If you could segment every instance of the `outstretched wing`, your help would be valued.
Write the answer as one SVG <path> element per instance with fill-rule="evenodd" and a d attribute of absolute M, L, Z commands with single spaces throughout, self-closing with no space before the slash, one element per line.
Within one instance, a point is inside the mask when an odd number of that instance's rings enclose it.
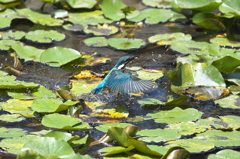
<path fill-rule="evenodd" d="M 152 81 L 148 80 L 143 80 L 136 77 L 128 73 L 123 73 L 122 71 L 116 70 L 111 73 L 111 75 L 108 80 L 107 85 L 110 90 L 115 92 L 128 93 L 134 93 L 145 92 L 152 89 L 157 87 L 156 83 Z"/>

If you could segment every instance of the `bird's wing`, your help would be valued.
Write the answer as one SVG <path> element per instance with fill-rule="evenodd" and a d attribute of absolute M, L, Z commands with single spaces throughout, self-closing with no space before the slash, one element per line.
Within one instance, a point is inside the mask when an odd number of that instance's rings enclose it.
<path fill-rule="evenodd" d="M 111 73 L 111 75 L 108 80 L 107 85 L 110 90 L 115 92 L 128 93 L 136 93 L 145 92 L 149 90 L 157 87 L 156 83 L 152 81 L 148 80 L 143 80 L 136 77 L 128 73 L 124 73 L 121 71 L 116 70 Z"/>

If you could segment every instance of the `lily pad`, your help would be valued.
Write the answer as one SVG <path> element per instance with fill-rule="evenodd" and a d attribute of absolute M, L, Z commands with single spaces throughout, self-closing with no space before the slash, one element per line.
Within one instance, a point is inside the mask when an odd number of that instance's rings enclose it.
<path fill-rule="evenodd" d="M 2 114 L 4 115 L 0 115 L 0 119 L 1 121 L 10 122 L 19 122 L 24 120 L 26 119 L 22 116 L 18 114 Z"/>
<path fill-rule="evenodd" d="M 144 40 L 140 39 L 136 39 L 120 38 L 109 38 L 108 40 L 108 44 L 112 47 L 118 50 L 132 50 L 141 48 L 145 46 L 146 44 L 146 42 Z"/>
<path fill-rule="evenodd" d="M 221 37 L 216 37 L 209 40 L 211 41 L 209 42 L 217 44 L 220 46 L 227 47 L 225 46 L 231 47 L 235 47 L 239 48 L 240 47 L 240 43 L 239 40 L 231 40 L 227 38 Z"/>
<path fill-rule="evenodd" d="M 216 147 L 221 148 L 225 147 L 240 146 L 240 141 L 239 137 L 240 133 L 239 131 L 231 131 L 227 132 L 219 130 L 209 130 L 205 132 L 200 134 L 197 134 L 195 138 L 194 136 L 194 139 L 205 140 L 214 144 L 215 146 Z"/>
<path fill-rule="evenodd" d="M 125 4 L 120 1 L 122 0 L 103 0 L 100 5 L 100 9 L 101 8 L 103 12 L 106 17 L 111 19 L 117 21 L 123 18 L 125 18 L 125 15 L 122 10 L 123 9 L 127 6 Z"/>
<path fill-rule="evenodd" d="M 0 141 L 1 147 L 5 149 L 6 151 L 7 149 L 7 152 L 15 154 L 18 154 L 21 150 L 24 144 L 28 142 L 30 140 L 38 138 L 38 136 L 34 135 L 23 135 L 25 136 L 19 137 L 7 138 Z"/>
<path fill-rule="evenodd" d="M 60 18 L 64 18 L 68 16 L 68 11 L 67 10 L 59 9 L 55 11 L 54 12 L 54 18 L 57 18 L 55 19 Z"/>
<path fill-rule="evenodd" d="M 71 130 L 86 129 L 90 128 L 88 124 L 84 122 L 83 122 L 79 119 L 71 117 L 66 115 L 58 114 L 48 114 L 50 115 L 45 115 L 42 120 L 42 123 L 44 126 L 53 128 L 67 130 Z"/>
<path fill-rule="evenodd" d="M 30 60 L 36 61 L 40 61 L 40 57 L 41 55 L 44 51 L 44 50 L 37 48 L 36 48 L 32 46 L 26 46 L 25 44 L 25 46 L 21 44 L 15 44 L 17 45 L 13 45 L 12 48 L 13 49 L 15 50 L 19 57 L 20 58 L 25 60 L 26 61 L 32 61 Z"/>
<path fill-rule="evenodd" d="M 53 66 L 58 67 L 68 63 L 76 59 L 81 57 L 81 53 L 80 53 L 76 50 L 68 48 L 65 48 L 57 46 L 57 47 L 50 48 L 45 51 L 41 54 L 40 61 L 43 63 L 47 63 L 51 66 Z"/>
<path fill-rule="evenodd" d="M 181 134 L 177 131 L 179 130 L 173 129 L 156 129 L 152 130 L 151 129 L 147 130 L 142 130 L 137 133 L 137 135 L 140 135 L 140 140 L 144 141 L 145 142 L 161 142 L 166 141 L 179 139 L 181 136 Z"/>
<path fill-rule="evenodd" d="M 24 129 L 14 128 L 9 128 L 1 127 L 0 130 L 0 138 L 4 138 L 17 137 L 22 136 L 26 134 L 26 131 L 22 130 Z"/>
<path fill-rule="evenodd" d="M 91 37 L 93 38 L 88 38 L 84 40 L 84 42 L 87 46 L 96 47 L 107 47 L 108 46 L 107 39 L 104 37 Z"/>
<path fill-rule="evenodd" d="M 156 41 L 158 45 L 170 45 L 175 42 L 181 40 L 185 41 L 185 42 L 192 39 L 191 35 L 189 34 L 180 33 L 176 32 L 177 33 L 166 34 L 168 33 L 164 34 L 157 34 L 148 38 L 148 41 L 151 43 L 156 43 Z"/>
<path fill-rule="evenodd" d="M 171 5 L 172 0 L 143 0 L 142 2 L 146 5 L 151 7 L 166 8 L 172 8 Z"/>
<path fill-rule="evenodd" d="M 56 98 L 56 94 L 52 91 L 43 86 L 41 86 L 37 89 L 32 91 L 32 95 L 38 98 Z"/>
<path fill-rule="evenodd" d="M 2 34 L 1 39 L 10 40 L 18 40 L 22 39 L 25 35 L 25 32 L 21 31 L 13 31 L 15 32 L 11 31 L 9 31 L 7 32 Z"/>
<path fill-rule="evenodd" d="M 1 18 L 0 30 L 1 29 L 5 29 L 10 27 L 11 26 L 11 22 L 12 20 L 8 18 Z"/>
<path fill-rule="evenodd" d="M 173 11 L 169 10 L 161 9 L 151 8 L 147 8 L 149 9 L 142 10 L 138 16 L 131 18 L 127 19 L 130 21 L 139 22 L 139 21 L 143 21 L 145 18 L 145 23 L 152 24 L 156 24 L 160 22 L 165 22 L 171 18 L 172 18 L 174 14 L 173 15 Z M 160 15 L 162 16 L 159 16 Z"/>
<path fill-rule="evenodd" d="M 220 107 L 224 108 L 239 109 L 240 109 L 240 97 L 237 95 L 230 95 L 230 96 L 214 101 L 214 103 L 219 105 Z"/>
<path fill-rule="evenodd" d="M 2 109 L 9 112 L 17 114 L 21 114 L 21 115 L 29 117 L 33 117 L 34 115 L 33 116 L 34 111 L 31 108 L 32 100 L 24 100 L 14 99 L 10 99 L 6 102 L 2 102 L 1 105 Z"/>
<path fill-rule="evenodd" d="M 8 51 L 10 48 L 12 46 L 18 43 L 20 43 L 14 40 L 0 40 L 0 50 L 4 51 Z"/>
<path fill-rule="evenodd" d="M 35 31 L 31 31 L 26 34 L 25 38 L 28 40 L 39 43 L 51 43 L 55 41 L 61 41 L 65 39 L 65 35 L 53 30 L 49 31 L 41 30 L 37 30 Z"/>
<path fill-rule="evenodd" d="M 240 10 L 239 6 L 240 4 L 238 0 L 223 0 L 223 3 L 220 5 L 219 10 L 223 13 L 224 13 L 227 18 L 238 17 L 240 16 Z"/>
<path fill-rule="evenodd" d="M 107 133 L 108 129 L 112 128 L 110 127 L 115 127 L 124 128 L 133 124 L 128 123 L 106 123 L 101 125 L 100 125 L 96 127 L 97 130 Z"/>
<path fill-rule="evenodd" d="M 59 112 L 67 109 L 69 107 L 65 105 L 64 105 L 62 101 L 57 99 L 35 99 L 32 104 L 32 109 L 35 111 L 42 113 L 50 113 Z"/>
<path fill-rule="evenodd" d="M 209 141 L 205 140 L 197 139 L 181 139 L 183 140 L 170 141 L 165 144 L 170 144 L 164 147 L 168 147 L 166 148 L 174 146 L 180 146 L 184 148 L 190 152 L 193 153 L 198 153 L 207 152 L 213 149 L 214 149 L 215 145 Z"/>
<path fill-rule="evenodd" d="M 86 28 L 88 29 L 84 29 L 84 32 L 89 34 L 90 33 L 91 33 L 97 36 L 105 35 L 105 36 L 117 33 L 118 32 L 118 28 L 116 26 L 102 25 L 98 25 L 97 27 L 92 27 L 94 26 L 90 27 Z"/>
<path fill-rule="evenodd" d="M 74 0 L 68 0 L 67 2 L 71 7 L 76 9 L 77 8 L 89 8 L 90 9 L 94 7 L 95 4 L 96 6 L 97 0 L 82 0 L 78 1 Z"/>
<path fill-rule="evenodd" d="M 229 158 L 234 159 L 238 159 L 240 155 L 240 152 L 228 149 L 224 150 L 222 150 L 218 152 L 215 154 L 210 154 L 208 157 L 208 159 L 225 159 Z"/>
<path fill-rule="evenodd" d="M 200 118 L 202 118 L 201 117 L 203 113 L 198 111 L 198 110 L 191 108 L 190 108 L 183 110 L 181 108 L 177 107 L 171 110 L 163 111 L 162 110 L 158 112 L 154 113 L 149 113 L 148 112 L 147 117 L 151 117 L 152 120 L 153 118 L 155 122 L 160 123 L 169 123 L 167 124 L 182 122 L 194 121 Z M 150 118 L 145 118 L 148 119 Z"/>

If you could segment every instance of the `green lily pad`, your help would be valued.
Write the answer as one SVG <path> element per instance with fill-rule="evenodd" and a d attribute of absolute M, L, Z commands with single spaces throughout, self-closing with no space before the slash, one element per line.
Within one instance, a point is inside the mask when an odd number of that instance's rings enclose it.
<path fill-rule="evenodd" d="M 184 148 L 190 152 L 193 153 L 200 153 L 209 151 L 213 149 L 215 145 L 209 141 L 205 140 L 197 139 L 180 139 L 182 140 L 170 141 L 165 144 L 170 144 L 164 147 L 168 147 L 166 148 L 170 147 L 175 146 L 180 146 Z"/>
<path fill-rule="evenodd" d="M 103 12 L 106 17 L 111 19 L 117 21 L 123 18 L 125 18 L 125 15 L 122 10 L 123 9 L 127 6 L 119 0 L 103 0 L 100 5 L 100 9 L 101 8 Z"/>
<path fill-rule="evenodd" d="M 81 53 L 80 53 L 76 50 L 68 48 L 65 48 L 57 46 L 57 47 L 50 48 L 45 51 L 41 54 L 40 61 L 43 63 L 47 63 L 51 66 L 58 67 L 68 63 L 76 59 L 81 57 Z"/>
<path fill-rule="evenodd" d="M 169 19 L 173 17 L 173 11 L 169 10 L 161 9 L 151 8 L 147 8 L 149 9 L 142 10 L 138 16 L 131 18 L 127 19 L 130 21 L 139 22 L 139 21 L 143 21 L 145 18 L 145 23 L 152 24 L 156 24 L 160 22 L 165 22 L 169 20 Z M 162 16 L 159 16 L 160 15 Z"/>
<path fill-rule="evenodd" d="M 97 130 L 107 133 L 108 129 L 112 128 L 110 127 L 115 127 L 124 128 L 133 124 L 128 123 L 106 123 L 101 125 L 100 125 L 96 127 Z"/>
<path fill-rule="evenodd" d="M 45 115 L 42 120 L 42 123 L 44 126 L 53 128 L 67 130 L 71 130 L 86 129 L 90 128 L 88 124 L 84 122 L 83 122 L 79 119 L 71 117 L 66 115 L 58 114 L 48 114 L 50 115 Z"/>
<path fill-rule="evenodd" d="M 51 155 L 60 157 L 62 156 L 71 155 L 75 154 L 71 146 L 65 141 L 61 139 L 57 139 L 53 137 L 42 137 L 40 138 L 34 139 L 27 142 L 23 147 L 21 151 L 32 150 L 33 150 L 44 156 L 45 155 Z"/>
<path fill-rule="evenodd" d="M 0 30 L 1 29 L 5 29 L 10 27 L 11 26 L 11 22 L 12 20 L 8 18 L 1 18 Z"/>
<path fill-rule="evenodd" d="M 75 81 L 75 80 L 71 82 L 71 91 L 75 96 L 79 96 L 85 93 L 90 93 L 92 89 L 96 87 L 101 81 L 90 82 L 86 81 Z"/>
<path fill-rule="evenodd" d="M 38 98 L 56 98 L 56 94 L 52 91 L 43 86 L 41 86 L 37 89 L 32 91 L 32 95 Z"/>
<path fill-rule="evenodd" d="M 51 43 L 55 41 L 61 41 L 65 39 L 65 35 L 53 30 L 49 31 L 41 30 L 37 30 L 35 31 L 31 31 L 26 34 L 25 38 L 28 40 L 39 43 Z"/>
<path fill-rule="evenodd" d="M 8 31 L 10 32 L 6 32 L 2 34 L 1 39 L 10 40 L 18 40 L 22 39 L 25 35 L 25 32 L 21 31 L 16 31 L 12 32 L 14 31 Z"/>
<path fill-rule="evenodd" d="M 26 61 L 32 61 L 30 60 L 36 61 L 40 61 L 40 57 L 41 55 L 44 51 L 44 50 L 37 48 L 36 48 L 32 46 L 26 46 L 25 44 L 25 46 L 20 43 L 19 44 L 13 45 L 12 48 L 13 49 L 15 50 L 19 57 L 20 58 L 25 60 Z"/>
<path fill-rule="evenodd" d="M 84 40 L 84 42 L 87 46 L 96 47 L 104 47 L 108 46 L 107 39 L 104 37 L 91 37 L 93 38 L 88 38 Z"/>
<path fill-rule="evenodd" d="M 48 133 L 44 136 L 47 137 L 52 137 L 56 138 L 61 139 L 67 142 L 71 140 L 73 140 L 79 138 L 81 137 L 78 136 L 77 138 L 77 135 L 75 139 L 74 135 L 73 137 L 72 134 L 64 132 L 54 131 L 52 131 Z"/>
<path fill-rule="evenodd" d="M 215 154 L 210 154 L 208 157 L 208 159 L 225 159 L 229 158 L 234 159 L 238 159 L 240 155 L 240 152 L 228 149 L 224 150 L 222 150 L 218 152 Z"/>
<path fill-rule="evenodd" d="M 239 58 L 235 58 L 230 56 L 224 56 L 223 58 L 213 61 L 212 65 L 216 67 L 221 72 L 231 72 L 236 68 L 239 66 L 240 66 L 240 60 Z M 229 62 L 230 61 L 232 62 Z"/>
<path fill-rule="evenodd" d="M 3 110 L 7 111 L 11 113 L 20 114 L 24 116 L 31 117 L 35 116 L 33 115 L 34 111 L 31 109 L 32 101 L 33 100 L 27 100 L 11 99 L 7 100 L 9 101 L 3 102 L 0 104 Z"/>
<path fill-rule="evenodd" d="M 79 24 L 65 24 L 64 23 L 63 28 L 70 31 L 76 31 L 74 32 L 82 31 L 84 29 L 83 25 Z"/>
<path fill-rule="evenodd" d="M 32 109 L 35 111 L 42 113 L 50 113 L 59 112 L 67 109 L 69 107 L 65 105 L 64 105 L 62 101 L 57 99 L 35 99 L 32 104 Z"/>
<path fill-rule="evenodd" d="M 181 136 L 181 134 L 177 131 L 179 130 L 173 129 L 152 129 L 154 130 L 149 129 L 147 130 L 142 130 L 137 133 L 137 135 L 140 135 L 140 140 L 144 141 L 145 142 L 159 142 L 173 140 L 179 139 Z"/>
<path fill-rule="evenodd" d="M 28 142 L 30 140 L 38 138 L 38 136 L 34 135 L 25 135 L 21 137 L 19 137 L 7 138 L 0 141 L 1 147 L 5 149 L 8 152 L 14 154 L 18 154 L 21 150 L 24 144 Z"/>
<path fill-rule="evenodd" d="M 18 43 L 20 43 L 14 40 L 0 40 L 0 50 L 4 51 L 8 51 L 10 48 L 12 46 Z"/>
<path fill-rule="evenodd" d="M 57 18 L 55 19 L 60 18 L 64 18 L 68 16 L 68 11 L 67 10 L 59 9 L 55 11 L 54 12 L 54 18 Z"/>
<path fill-rule="evenodd" d="M 109 38 L 108 40 L 108 44 L 112 47 L 118 50 L 132 50 L 141 48 L 145 46 L 146 44 L 146 42 L 144 40 L 140 39 L 136 39 L 120 38 Z"/>
<path fill-rule="evenodd" d="M 83 0 L 79 1 L 73 0 L 68 0 L 67 2 L 71 7 L 76 9 L 77 8 L 89 8 L 90 9 L 94 7 L 95 4 L 96 6 L 97 0 Z"/>
<path fill-rule="evenodd" d="M 97 27 L 91 26 L 93 27 L 89 27 L 86 29 L 84 29 L 84 32 L 89 34 L 90 33 L 91 33 L 97 36 L 105 35 L 105 36 L 117 33 L 118 32 L 118 28 L 116 26 L 102 25 L 98 25 Z"/>
<path fill-rule="evenodd" d="M 200 118 L 202 118 L 201 117 L 203 113 L 198 111 L 198 110 L 191 108 L 190 108 L 183 110 L 181 108 L 177 107 L 171 110 L 163 111 L 162 110 L 155 113 L 151 113 L 147 114 L 147 117 L 152 117 L 151 118 L 152 120 L 153 118 L 155 122 L 160 123 L 169 123 L 167 124 L 182 122 L 194 121 Z M 148 119 L 150 118 L 146 118 Z"/>
<path fill-rule="evenodd" d="M 28 99 L 32 99 L 36 98 L 30 95 L 28 95 L 30 94 L 25 91 L 27 90 L 18 89 L 20 90 L 12 90 L 14 91 L 11 90 L 7 92 L 7 94 L 15 99 L 25 99 L 30 100 Z"/>
<path fill-rule="evenodd" d="M 45 14 L 35 11 L 32 10 L 28 8 L 24 8 L 20 9 L 15 9 L 15 10 L 17 13 L 21 18 L 25 18 L 28 19 L 34 23 L 41 24 L 41 25 L 54 26 L 60 26 L 62 25 L 64 21 L 59 19 L 56 19 L 52 18 L 50 14 Z"/>
<path fill-rule="evenodd" d="M 214 144 L 216 148 L 217 147 L 221 148 L 225 147 L 240 146 L 240 141 L 239 137 L 240 133 L 239 131 L 228 131 L 214 130 L 209 130 L 205 132 L 200 134 L 197 134 L 195 138 L 194 136 L 194 139 L 205 140 Z"/>
<path fill-rule="evenodd" d="M 214 101 L 214 103 L 219 105 L 220 107 L 225 108 L 240 109 L 240 97 L 237 95 L 230 95 L 230 96 Z"/>
<path fill-rule="evenodd" d="M 181 40 L 185 41 L 185 42 L 192 39 L 192 36 L 189 34 L 180 33 L 176 32 L 176 33 L 167 34 L 169 33 L 163 34 L 157 34 L 148 38 L 148 41 L 151 43 L 156 43 L 156 41 L 158 45 L 170 45 L 175 42 Z"/>
<path fill-rule="evenodd" d="M 239 17 L 240 15 L 240 4 L 238 0 L 223 0 L 223 3 L 219 6 L 219 10 L 226 15 L 225 16 L 225 17 L 230 18 L 235 17 Z"/>
<path fill-rule="evenodd" d="M 10 122 L 19 122 L 25 120 L 25 118 L 19 114 L 2 114 L 4 115 L 0 115 L 0 119 L 1 121 Z"/>
<path fill-rule="evenodd" d="M 172 8 L 171 5 L 171 1 L 173 0 L 144 0 L 141 2 L 148 6 L 152 7 L 165 8 Z"/>
<path fill-rule="evenodd" d="M 180 97 L 176 99 L 175 99 L 172 97 L 168 97 L 168 101 L 167 102 L 163 102 L 157 99 L 151 98 L 147 98 L 141 99 L 137 101 L 140 105 L 141 106 L 153 106 L 166 105 L 166 106 L 170 105 L 174 105 L 179 104 L 186 101 L 186 100 L 190 98 L 187 96 L 182 96 Z"/>
<path fill-rule="evenodd" d="M 17 137 L 22 136 L 26 134 L 26 131 L 22 130 L 24 129 L 14 128 L 9 128 L 1 127 L 0 130 L 0 138 L 4 138 Z"/>
<path fill-rule="evenodd" d="M 218 44 L 220 46 L 227 47 L 225 46 L 232 47 L 240 47 L 240 43 L 239 40 L 233 40 L 226 38 L 220 37 L 216 37 L 211 39 L 210 38 L 210 42 L 216 44 Z"/>
<path fill-rule="evenodd" d="M 225 25 L 221 22 L 215 14 L 211 13 L 201 13 L 203 12 L 199 13 L 195 15 L 194 15 L 193 19 L 193 23 L 197 24 L 197 25 L 202 27 L 206 29 L 217 30 L 222 30 L 226 29 Z"/>
<path fill-rule="evenodd" d="M 169 124 L 168 127 L 172 130 L 176 130 L 182 135 L 187 136 L 185 135 L 190 135 L 203 132 L 208 128 L 204 125 L 201 125 L 197 124 L 194 122 L 182 122 L 180 123 Z"/>

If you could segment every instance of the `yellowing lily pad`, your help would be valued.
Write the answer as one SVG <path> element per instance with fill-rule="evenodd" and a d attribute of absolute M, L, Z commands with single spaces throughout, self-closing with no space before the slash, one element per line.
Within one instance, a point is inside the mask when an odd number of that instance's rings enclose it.
<path fill-rule="evenodd" d="M 229 94 L 230 92 L 227 88 L 218 86 L 219 87 L 210 87 L 200 86 L 198 87 L 192 87 L 188 88 L 185 90 L 183 90 L 183 94 L 189 95 L 193 97 L 194 99 L 199 100 L 203 100 L 201 101 L 208 100 L 213 100 L 221 98 Z"/>
<path fill-rule="evenodd" d="M 109 57 L 96 57 L 93 55 L 89 55 L 83 54 L 82 58 L 84 59 L 84 63 L 83 64 L 79 64 L 79 66 L 83 67 L 88 66 L 95 66 L 107 63 L 110 59 Z"/>
<path fill-rule="evenodd" d="M 19 114 L 2 114 L 4 115 L 0 115 L 0 119 L 1 121 L 10 122 L 19 122 L 25 120 L 25 118 Z"/>
<path fill-rule="evenodd" d="M 158 45 L 170 45 L 175 42 L 181 40 L 186 41 L 187 43 L 187 41 L 192 39 L 191 35 L 189 34 L 179 33 L 181 32 L 177 33 L 179 32 L 175 33 L 167 34 L 159 34 L 149 37 L 148 40 L 150 43 L 156 43 L 156 41 Z"/>
<path fill-rule="evenodd" d="M 71 83 L 71 91 L 75 96 L 79 96 L 83 94 L 84 93 L 90 93 L 93 88 L 97 86 L 100 82 L 101 81 L 93 81 L 95 82 L 86 81 L 82 80 L 84 81 L 78 81 L 72 80 Z"/>
<path fill-rule="evenodd" d="M 20 114 L 27 117 L 34 117 L 33 113 L 35 112 L 31 109 L 32 102 L 34 101 L 30 100 L 24 100 L 14 99 L 10 99 L 6 102 L 2 102 L 1 105 L 2 109 L 9 112 L 17 114 Z"/>
<path fill-rule="evenodd" d="M 97 36 L 103 35 L 107 36 L 105 35 L 109 35 L 114 34 L 118 32 L 118 28 L 116 26 L 112 26 L 108 25 L 104 24 L 106 25 L 97 25 L 97 27 L 92 27 L 94 26 L 90 27 L 86 28 L 88 29 L 84 29 L 84 32 L 89 34 L 90 33 L 91 33 Z"/>
<path fill-rule="evenodd" d="M 240 109 L 240 97 L 237 95 L 230 95 L 230 96 L 220 99 L 219 99 L 215 101 L 214 102 L 214 103 L 219 105 L 220 107 L 224 108 L 239 109 Z"/>
<path fill-rule="evenodd" d="M 136 39 L 120 38 L 109 38 L 108 40 L 108 44 L 112 47 L 118 50 L 132 50 L 141 48 L 145 46 L 146 44 L 146 42 L 144 40 L 140 39 Z"/>
<path fill-rule="evenodd" d="M 34 31 L 31 31 L 26 34 L 25 38 L 28 40 L 39 43 L 51 43 L 55 41 L 61 41 L 65 39 L 65 35 L 53 30 L 48 31 L 42 30 L 38 30 Z"/>

